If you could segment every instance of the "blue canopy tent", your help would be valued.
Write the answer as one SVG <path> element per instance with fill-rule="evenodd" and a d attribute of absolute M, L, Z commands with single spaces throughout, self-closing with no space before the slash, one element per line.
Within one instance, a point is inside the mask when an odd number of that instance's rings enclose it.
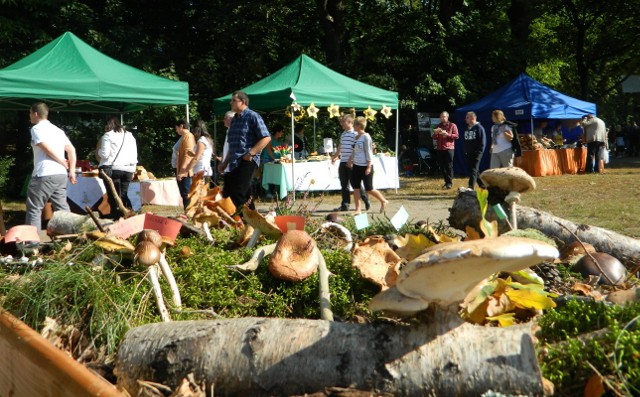
<path fill-rule="evenodd" d="M 503 111 L 507 119 L 511 121 L 529 121 L 533 131 L 533 119 L 579 119 L 586 114 L 596 114 L 596 107 L 594 103 L 584 101 L 568 96 L 541 83 L 522 73 L 508 84 L 475 102 L 456 109 L 455 120 L 461 134 L 467 128 L 464 119 L 467 112 L 472 111 L 476 113 L 479 122 L 484 126 L 487 133 L 487 147 L 481 163 L 481 171 L 489 167 L 490 153 L 490 128 L 492 126 L 491 113 L 498 108 Z M 454 168 L 456 173 L 463 174 L 469 174 L 464 159 L 463 137 L 461 137 L 455 147 Z"/>

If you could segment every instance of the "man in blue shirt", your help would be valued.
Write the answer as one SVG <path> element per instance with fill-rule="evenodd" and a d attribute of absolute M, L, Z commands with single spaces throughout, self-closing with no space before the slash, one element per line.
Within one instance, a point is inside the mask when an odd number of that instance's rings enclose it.
<path fill-rule="evenodd" d="M 218 171 L 224 174 L 223 196 L 231 198 L 235 206 L 239 209 L 250 200 L 251 184 L 251 178 L 259 165 L 261 152 L 271 140 L 268 130 L 261 116 L 249 108 L 249 99 L 246 93 L 237 90 L 232 96 L 230 103 L 232 111 L 236 113 L 227 132 L 228 151 L 224 159 L 218 166 Z M 255 209 L 253 200 L 248 207 Z"/>

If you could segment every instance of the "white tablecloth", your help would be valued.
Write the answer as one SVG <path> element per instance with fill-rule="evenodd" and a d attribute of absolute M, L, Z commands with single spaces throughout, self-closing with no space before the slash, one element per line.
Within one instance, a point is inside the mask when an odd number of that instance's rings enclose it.
<path fill-rule="evenodd" d="M 280 185 L 279 196 L 284 197 L 295 187 L 295 191 L 318 191 L 337 190 L 341 189 L 338 173 L 339 162 L 332 163 L 330 160 L 314 162 L 295 162 L 295 169 L 292 170 L 293 164 L 289 163 L 268 163 L 263 166 L 262 188 L 268 189 L 269 184 Z M 374 189 L 386 189 L 399 188 L 397 158 L 393 157 L 376 156 L 372 161 L 374 172 L 373 185 Z"/>
<path fill-rule="evenodd" d="M 97 177 L 91 177 L 77 176 L 77 184 L 67 183 L 67 199 L 71 201 L 79 207 L 83 211 L 87 205 L 92 208 L 101 201 L 106 193 L 106 189 L 102 180 Z M 140 183 L 135 181 L 130 183 L 128 191 L 128 196 L 135 211 L 138 211 L 142 206 L 140 187 Z"/>

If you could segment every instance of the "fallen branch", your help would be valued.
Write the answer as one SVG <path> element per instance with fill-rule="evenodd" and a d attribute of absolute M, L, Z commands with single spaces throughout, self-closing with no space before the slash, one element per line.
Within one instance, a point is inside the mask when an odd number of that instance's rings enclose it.
<path fill-rule="evenodd" d="M 134 212 L 125 207 L 119 195 L 116 190 L 112 179 L 105 173 L 103 169 L 100 169 L 99 172 L 102 179 L 106 182 L 106 186 L 109 190 L 111 194 L 114 198 L 119 210 L 122 212 L 124 218 L 128 218 L 136 214 Z"/>
<path fill-rule="evenodd" d="M 85 206 L 85 210 L 92 220 L 97 227 L 100 232 L 105 232 L 105 231 L 99 220 L 95 215 L 89 206 Z"/>

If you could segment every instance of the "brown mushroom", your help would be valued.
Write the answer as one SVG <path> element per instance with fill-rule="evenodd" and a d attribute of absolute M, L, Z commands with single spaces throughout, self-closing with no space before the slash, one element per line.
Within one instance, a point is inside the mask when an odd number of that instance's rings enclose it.
<path fill-rule="evenodd" d="M 601 284 L 614 285 L 620 285 L 627 279 L 627 272 L 625 266 L 616 258 L 606 253 L 600 252 L 595 252 L 593 253 L 585 255 L 574 265 L 573 270 L 580 273 L 584 278 L 592 275 L 600 277 L 599 282 Z"/>
<path fill-rule="evenodd" d="M 164 303 L 157 270 L 156 265 L 159 261 L 161 256 L 161 251 L 156 245 L 149 241 L 141 241 L 136 245 L 134 259 L 136 262 L 148 267 L 148 272 L 149 280 L 152 285 L 153 292 L 156 298 L 156 303 L 162 319 L 166 322 L 170 321 L 169 313 Z"/>
<path fill-rule="evenodd" d="M 512 272 L 558 257 L 558 250 L 554 247 L 538 240 L 516 237 L 500 237 L 496 238 L 438 244 L 426 249 L 422 254 L 401 269 L 395 286 L 399 292 L 405 296 L 446 307 L 459 304 L 473 287 L 490 275 L 499 272 Z"/>
<path fill-rule="evenodd" d="M 277 278 L 287 281 L 302 281 L 317 271 L 318 263 L 315 253 L 316 245 L 315 240 L 308 235 L 305 231 L 297 230 L 290 230 L 282 236 L 276 244 L 274 252 L 270 258 L 269 263 L 269 271 Z"/>
<path fill-rule="evenodd" d="M 400 267 L 403 261 L 393 249 L 389 245 L 386 241 L 383 236 L 370 236 L 358 242 L 353 250 L 352 259 L 352 265 L 359 270 L 362 277 L 378 285 L 383 290 L 395 285 Z"/>
<path fill-rule="evenodd" d="M 138 243 L 144 241 L 148 241 L 152 243 L 158 247 L 161 247 L 163 242 L 162 237 L 158 231 L 153 229 L 144 229 L 138 233 L 137 238 Z"/>
<path fill-rule="evenodd" d="M 247 225 L 253 227 L 254 231 L 250 239 L 247 244 L 247 247 L 251 248 L 255 246 L 260 235 L 263 234 L 272 239 L 277 239 L 282 236 L 282 232 L 279 227 L 257 211 L 251 209 L 245 205 L 242 211 L 243 215 L 243 218 Z"/>
<path fill-rule="evenodd" d="M 480 177 L 487 187 L 494 187 L 509 193 L 505 198 L 505 201 L 509 206 L 511 225 L 512 229 L 517 229 L 516 205 L 520 200 L 520 194 L 535 190 L 536 186 L 535 180 L 525 171 L 518 167 L 506 167 L 502 168 L 494 168 L 485 170 L 481 173 Z"/>
<path fill-rule="evenodd" d="M 172 301 L 176 307 L 181 307 L 181 296 L 174 276 L 168 263 L 164 252 L 167 245 L 171 246 L 175 245 L 173 241 L 167 237 L 161 235 L 157 230 L 151 229 L 145 229 L 137 234 L 138 243 L 147 242 L 156 246 L 159 250 L 160 254 L 158 259 L 156 262 L 159 266 L 162 273 L 169 285 L 172 292 Z"/>

